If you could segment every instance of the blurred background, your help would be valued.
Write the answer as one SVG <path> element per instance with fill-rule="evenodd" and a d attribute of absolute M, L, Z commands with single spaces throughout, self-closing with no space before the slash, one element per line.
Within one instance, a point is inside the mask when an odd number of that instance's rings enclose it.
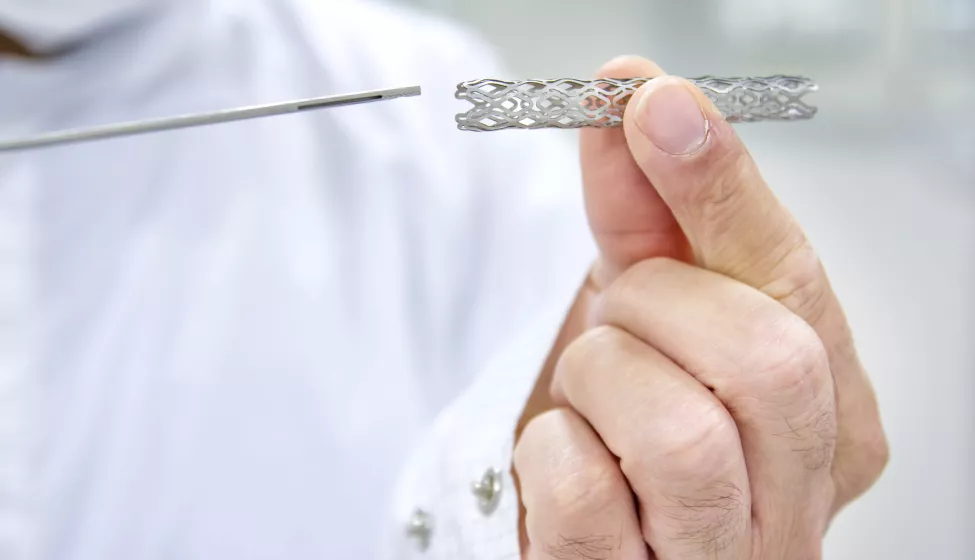
<path fill-rule="evenodd" d="M 872 373 L 879 394 L 893 453 L 890 467 L 873 492 L 842 514 L 831 529 L 826 546 L 826 559 L 966 559 L 975 555 L 975 224 L 975 0 L 597 0 L 586 2 L 559 0 L 392 0 L 440 12 L 474 27 L 497 46 L 512 71 L 506 78 L 588 77 L 603 62 L 619 54 L 641 54 L 654 59 L 670 73 L 687 76 L 792 73 L 816 78 L 822 90 L 808 99 L 821 108 L 818 117 L 806 123 L 742 125 L 738 127 L 773 187 L 803 222 L 820 251 L 854 327 L 864 361 Z"/>

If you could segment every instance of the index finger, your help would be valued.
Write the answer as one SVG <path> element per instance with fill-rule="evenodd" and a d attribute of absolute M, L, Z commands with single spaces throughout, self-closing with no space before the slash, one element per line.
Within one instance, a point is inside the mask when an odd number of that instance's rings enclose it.
<path fill-rule="evenodd" d="M 669 257 L 681 260 L 689 260 L 690 256 L 686 240 L 671 212 L 635 161 L 628 146 L 623 130 L 616 128 L 593 128 L 580 130 L 580 156 L 587 215 L 594 238 L 600 250 L 600 260 L 591 277 L 597 288 L 602 289 L 629 267 L 638 262 L 652 257 Z M 623 56 L 612 60 L 603 66 L 596 75 L 600 78 L 623 79 L 639 77 L 656 78 L 665 72 L 653 61 L 634 56 Z"/>

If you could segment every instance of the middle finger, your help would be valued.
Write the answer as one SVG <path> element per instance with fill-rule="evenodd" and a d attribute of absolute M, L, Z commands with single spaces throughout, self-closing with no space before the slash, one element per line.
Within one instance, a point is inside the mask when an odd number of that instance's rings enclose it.
<path fill-rule="evenodd" d="M 632 267 L 602 294 L 595 320 L 620 327 L 662 352 L 709 389 L 728 408 L 739 429 L 749 475 L 758 532 L 769 539 L 787 532 L 793 542 L 803 547 L 816 546 L 822 534 L 833 492 L 830 470 L 836 438 L 836 416 L 833 382 L 825 349 L 813 329 L 799 317 L 763 293 L 727 277 L 670 259 L 652 259 Z M 791 557 L 782 543 L 764 542 L 766 553 L 771 546 L 783 557 Z"/>

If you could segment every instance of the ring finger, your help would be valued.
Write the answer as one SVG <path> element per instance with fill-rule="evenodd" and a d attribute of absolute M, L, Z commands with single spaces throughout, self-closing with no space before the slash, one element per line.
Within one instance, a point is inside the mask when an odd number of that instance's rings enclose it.
<path fill-rule="evenodd" d="M 575 558 L 634 560 L 647 560 L 648 549 L 641 533 L 632 493 L 615 459 L 604 446 L 590 426 L 574 411 L 563 408 L 549 411 L 534 418 L 526 427 L 515 450 L 514 461 L 521 488 L 521 496 L 526 512 L 526 529 L 529 540 L 529 560 L 541 560 Z"/>

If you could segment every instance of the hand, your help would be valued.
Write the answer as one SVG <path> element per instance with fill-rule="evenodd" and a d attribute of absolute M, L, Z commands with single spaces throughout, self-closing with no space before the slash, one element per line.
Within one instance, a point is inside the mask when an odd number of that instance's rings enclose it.
<path fill-rule="evenodd" d="M 515 447 L 515 465 L 526 515 L 527 557 L 534 559 L 745 559 L 794 560 L 821 557 L 821 538 L 836 512 L 871 486 L 887 462 L 888 450 L 872 388 L 857 357 L 849 327 L 818 258 L 800 228 L 764 182 L 745 147 L 704 95 L 684 80 L 668 76 L 647 84 L 631 98 L 622 130 L 584 130 L 581 140 L 587 214 L 601 253 L 582 298 L 592 326 L 567 346 L 556 365 L 552 396 L 555 407 L 531 419 Z M 600 74 L 605 77 L 663 76 L 652 61 L 631 58 L 614 60 Z"/>

